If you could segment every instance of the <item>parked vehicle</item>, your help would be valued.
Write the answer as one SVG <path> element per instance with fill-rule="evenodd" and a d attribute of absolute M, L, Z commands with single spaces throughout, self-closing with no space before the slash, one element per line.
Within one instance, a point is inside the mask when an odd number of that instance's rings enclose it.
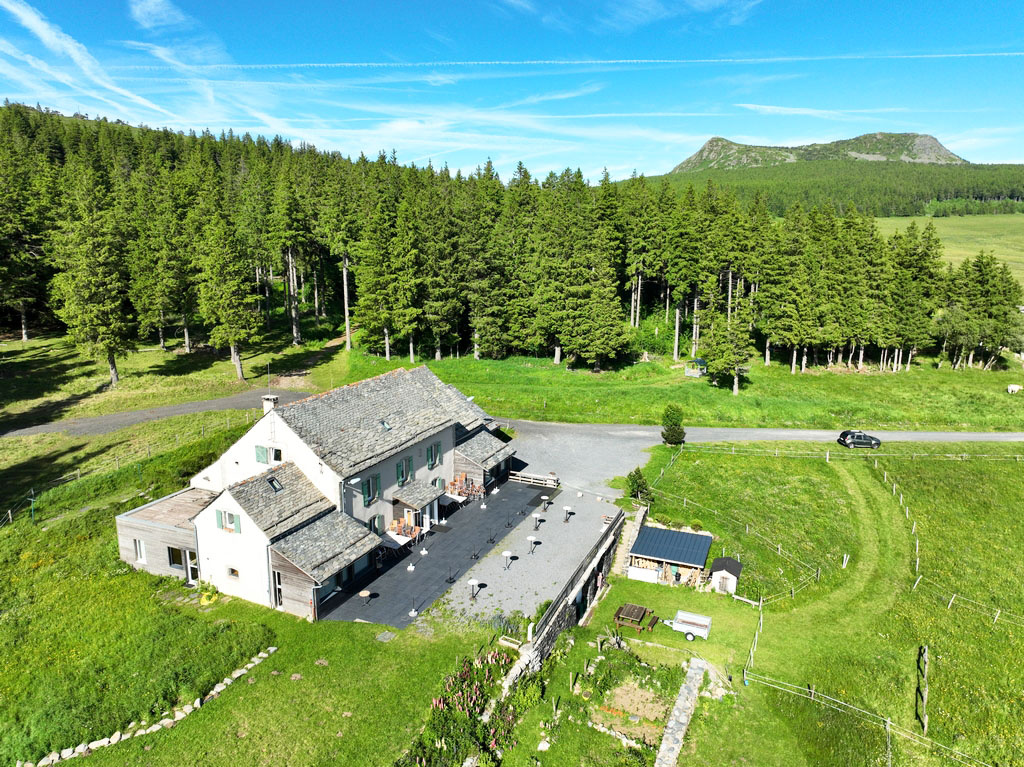
<path fill-rule="evenodd" d="M 881 440 L 860 430 L 845 430 L 839 435 L 838 442 L 839 444 L 849 448 L 867 448 L 876 449 L 881 446 Z"/>
<path fill-rule="evenodd" d="M 676 631 L 683 633 L 688 641 L 692 641 L 698 636 L 707 640 L 711 629 L 712 617 L 687 612 L 679 610 L 673 620 L 664 620 L 663 623 Z"/>

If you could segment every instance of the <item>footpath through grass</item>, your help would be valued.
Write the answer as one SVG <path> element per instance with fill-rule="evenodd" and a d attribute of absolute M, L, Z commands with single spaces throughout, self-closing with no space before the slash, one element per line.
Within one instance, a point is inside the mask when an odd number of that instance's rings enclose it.
<path fill-rule="evenodd" d="M 1024 750 L 1024 700 L 1019 693 L 1024 650 L 1020 604 L 1024 601 L 1024 567 L 1013 554 L 1021 536 L 1016 511 L 1024 500 L 1024 466 L 1013 460 L 970 459 L 963 461 L 885 457 L 877 470 L 871 457 L 826 461 L 822 458 L 795 458 L 685 452 L 658 486 L 667 493 L 696 497 L 719 509 L 747 508 L 759 529 L 804 560 L 824 566 L 821 582 L 767 607 L 753 669 L 760 674 L 797 685 L 806 685 L 921 732 L 915 716 L 918 647 L 930 647 L 929 737 L 991 764 L 1011 764 Z M 659 609 L 659 600 L 714 616 L 712 641 L 689 647 L 733 671 L 737 695 L 720 703 L 702 701 L 688 736 L 687 763 L 702 765 L 885 764 L 885 732 L 850 716 L 761 685 L 738 685 L 738 667 L 744 662 L 754 631 L 737 631 L 729 617 L 733 610 L 757 612 L 729 599 L 649 586 L 615 584 L 603 609 L 631 600 Z M 739 590 L 776 586 L 790 576 L 791 566 L 773 554 L 773 548 L 736 525 L 726 525 L 706 515 L 706 527 L 717 535 L 711 553 L 739 551 L 744 565 Z M 893 738 L 893 764 L 943 764 L 948 762 Z M 922 573 L 939 585 L 914 585 L 914 535 L 899 502 L 900 491 L 913 512 L 922 551 Z M 685 521 L 694 515 L 663 495 L 652 509 L 660 519 Z M 1019 445 L 945 445 L 942 452 L 1015 454 Z M 946 609 L 953 591 L 976 601 Z M 926 453 L 922 445 L 900 445 L 886 452 Z M 898 494 L 882 482 L 882 471 L 898 476 Z M 992 619 L 998 608 L 1011 615 L 1002 625 Z M 649 469 L 652 473 L 665 463 L 656 452 Z M 840 567 L 843 552 L 851 556 L 847 569 Z"/>

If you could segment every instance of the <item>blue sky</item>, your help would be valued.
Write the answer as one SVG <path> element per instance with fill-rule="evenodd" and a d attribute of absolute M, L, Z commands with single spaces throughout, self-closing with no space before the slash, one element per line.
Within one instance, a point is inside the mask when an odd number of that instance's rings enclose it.
<path fill-rule="evenodd" d="M 271 2 L 260 0 L 0 0 L 0 95 L 10 100 L 159 127 L 276 135 L 353 155 L 396 149 L 400 162 L 433 163 L 467 171 L 491 157 L 505 179 L 520 159 L 536 175 L 573 166 L 595 180 L 605 166 L 614 178 L 666 172 L 715 134 L 747 143 L 792 145 L 882 131 L 930 133 L 972 162 L 1024 162 L 1024 3 L 828 2 L 801 0 L 603 0 L 552 3 L 539 0 Z"/>

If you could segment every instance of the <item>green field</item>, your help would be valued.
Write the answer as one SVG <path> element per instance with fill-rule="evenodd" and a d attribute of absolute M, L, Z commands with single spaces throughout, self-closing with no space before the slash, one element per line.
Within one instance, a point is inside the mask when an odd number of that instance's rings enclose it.
<path fill-rule="evenodd" d="M 931 649 L 929 736 L 991 764 L 1010 764 L 1024 749 L 1024 733 L 1019 725 L 1024 707 L 1019 691 L 1024 644 L 1016 616 L 993 625 L 994 610 L 1014 611 L 1024 598 L 1024 566 L 1010 553 L 1019 538 L 1015 510 L 1024 499 L 1024 470 L 1016 460 L 977 459 L 962 461 L 898 457 L 925 447 L 907 445 L 886 451 L 876 470 L 869 458 L 826 461 L 822 458 L 755 457 L 686 450 L 658 487 L 665 492 L 653 509 L 664 518 L 690 519 L 691 511 L 682 512 L 675 496 L 699 499 L 708 506 L 750 516 L 750 526 L 803 560 L 823 567 L 822 581 L 767 607 L 754 667 L 757 672 L 795 685 L 806 685 L 915 729 L 916 651 L 925 643 Z M 736 699 L 702 706 L 691 729 L 688 763 L 703 765 L 884 764 L 886 739 L 880 728 L 757 684 L 737 689 Z M 729 553 L 739 552 L 745 564 L 740 591 L 777 586 L 793 568 L 765 543 L 735 524 L 724 524 L 706 513 L 702 519 Z M 735 658 L 734 675 L 745 657 L 752 637 L 727 628 L 699 650 L 712 658 Z M 922 575 L 940 585 L 914 585 L 914 538 L 898 499 L 882 481 L 882 470 L 896 475 L 920 535 Z M 895 738 L 893 764 L 943 763 Z M 680 591 L 673 604 L 720 618 L 714 607 L 698 601 L 708 597 Z M 1011 455 L 1017 446 L 944 445 L 941 451 Z M 947 601 L 954 592 L 973 600 L 947 610 Z M 658 588 L 651 586 L 646 604 L 657 608 Z M 651 474 L 664 463 L 665 453 L 652 459 Z M 852 557 L 846 570 L 839 566 L 843 552 Z M 614 587 L 608 599 L 621 603 Z"/>
<path fill-rule="evenodd" d="M 904 230 L 913 220 L 920 228 L 929 223 L 933 224 L 943 244 L 946 258 L 956 265 L 966 258 L 975 255 L 981 250 L 991 251 L 999 259 L 1008 264 L 1018 280 L 1024 283 L 1024 215 L 1016 214 L 1001 215 L 984 215 L 910 218 L 904 217 L 877 218 L 879 229 L 886 238 L 896 230 Z"/>
<path fill-rule="evenodd" d="M 313 624 L 236 600 L 222 598 L 204 609 L 178 581 L 136 572 L 118 559 L 113 517 L 121 511 L 180 487 L 187 477 L 218 455 L 245 427 L 240 425 L 107 473 L 96 473 L 41 494 L 35 526 L 24 513 L 0 531 L 0 644 L 0 761 L 37 760 L 48 751 L 107 736 L 135 721 L 155 721 L 172 706 L 189 702 L 270 643 L 281 649 L 239 683 L 171 731 L 133 740 L 89 757 L 95 764 L 390 764 L 409 743 L 424 721 L 431 694 L 460 655 L 473 653 L 491 637 L 479 629 L 433 620 L 401 632 L 388 644 L 374 639 L 381 627 L 333 622 Z M 157 423 L 134 428 L 156 433 Z"/>

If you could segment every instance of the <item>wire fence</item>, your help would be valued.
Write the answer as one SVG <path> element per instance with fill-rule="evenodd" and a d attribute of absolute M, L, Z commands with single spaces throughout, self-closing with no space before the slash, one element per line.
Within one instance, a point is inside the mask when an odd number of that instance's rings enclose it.
<path fill-rule="evenodd" d="M 889 737 L 895 736 L 913 744 L 929 749 L 933 753 L 957 763 L 979 767 L 993 767 L 990 764 L 905 727 L 892 722 L 891 717 L 886 717 L 817 691 L 813 685 L 809 686 L 796 685 L 744 669 L 744 682 L 754 682 L 802 698 L 847 715 L 869 724 L 881 727 Z M 889 753 L 891 765 L 891 749 Z"/>
<path fill-rule="evenodd" d="M 865 456 L 858 451 L 849 449 L 835 450 L 828 448 L 824 450 L 790 450 L 782 448 L 750 448 L 742 446 L 686 443 L 686 452 L 702 452 L 729 455 L 773 457 L 782 458 L 817 459 L 829 462 L 839 460 L 862 460 L 866 458 L 892 458 L 908 460 L 929 460 L 965 461 L 974 459 L 983 460 L 998 460 L 1014 462 L 1024 462 L 1024 454 L 952 453 L 914 453 L 894 452 L 880 453 L 873 450 L 870 456 Z"/>
<path fill-rule="evenodd" d="M 40 478 L 38 482 L 28 493 L 9 500 L 0 506 L 0 529 L 12 523 L 20 516 L 34 513 L 36 503 L 40 495 L 47 490 L 78 481 L 84 477 L 116 471 L 164 452 L 242 424 L 251 424 L 262 411 L 258 409 L 244 410 L 242 416 L 235 411 L 226 411 L 223 424 L 210 425 L 204 424 L 195 429 L 186 429 L 175 433 L 173 446 L 166 440 L 144 444 L 132 451 L 122 451 L 103 461 L 91 464 L 88 469 L 79 469 L 52 479 L 42 479 L 37 471 L 25 470 L 22 475 Z M 0 469 L 0 475 L 11 477 L 20 473 Z"/>

